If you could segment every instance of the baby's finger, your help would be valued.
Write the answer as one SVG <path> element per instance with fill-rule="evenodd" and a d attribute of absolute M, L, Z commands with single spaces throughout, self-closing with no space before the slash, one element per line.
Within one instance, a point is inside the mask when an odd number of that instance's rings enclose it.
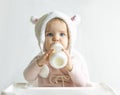
<path fill-rule="evenodd" d="M 45 53 L 44 57 L 46 60 L 53 51 L 53 49 L 50 49 L 49 51 Z"/>
<path fill-rule="evenodd" d="M 50 49 L 48 52 L 48 54 L 49 56 L 52 52 L 53 54 L 54 49 Z"/>
<path fill-rule="evenodd" d="M 45 53 L 43 57 L 43 59 L 46 59 L 48 57 L 48 53 Z"/>

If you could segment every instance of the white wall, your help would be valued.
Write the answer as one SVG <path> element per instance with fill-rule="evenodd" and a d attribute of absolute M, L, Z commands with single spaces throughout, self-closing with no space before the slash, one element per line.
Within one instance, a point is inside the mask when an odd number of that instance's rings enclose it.
<path fill-rule="evenodd" d="M 79 45 L 77 42 L 76 46 L 79 51 L 83 54 L 87 62 L 90 74 L 92 81 L 99 82 L 104 82 L 108 83 L 114 87 L 117 87 L 117 85 L 120 85 L 120 74 L 117 73 L 120 72 L 119 66 L 120 62 L 120 36 L 119 38 L 120 32 L 120 27 L 119 29 L 120 23 L 120 5 L 119 7 L 120 1 L 118 0 L 0 0 L 0 91 L 1 91 L 7 87 L 12 83 L 17 82 L 25 82 L 25 81 L 22 75 L 22 72 L 27 65 L 28 65 L 31 60 L 39 51 L 38 44 L 37 46 L 37 41 L 34 34 L 34 25 L 31 24 L 29 20 L 32 15 L 36 16 L 40 16 L 45 13 L 54 10 L 58 10 L 64 12 L 69 15 L 75 14 L 76 13 L 81 15 L 82 22 L 81 23 L 80 28 L 80 32 L 78 32 L 78 38 Z"/>

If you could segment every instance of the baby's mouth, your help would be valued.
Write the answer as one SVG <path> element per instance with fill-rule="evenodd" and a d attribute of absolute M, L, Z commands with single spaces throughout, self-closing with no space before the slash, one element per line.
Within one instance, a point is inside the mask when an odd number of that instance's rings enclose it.
<path fill-rule="evenodd" d="M 59 44 L 63 47 L 64 46 L 60 43 L 58 42 L 54 42 L 50 44 L 50 48 L 51 47 L 55 44 Z"/>
<path fill-rule="evenodd" d="M 51 44 L 50 48 L 55 50 L 56 51 L 60 51 L 65 48 L 63 46 L 61 43 L 56 43 L 54 44 L 55 43 Z"/>

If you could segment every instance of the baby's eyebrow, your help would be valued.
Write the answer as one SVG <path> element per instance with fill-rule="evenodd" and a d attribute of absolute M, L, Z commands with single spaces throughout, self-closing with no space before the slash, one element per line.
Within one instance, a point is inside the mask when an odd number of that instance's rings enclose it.
<path fill-rule="evenodd" d="M 45 31 L 45 33 L 49 32 L 50 31 Z"/>
<path fill-rule="evenodd" d="M 60 33 L 63 33 L 67 34 L 67 32 L 65 31 L 60 31 Z"/>

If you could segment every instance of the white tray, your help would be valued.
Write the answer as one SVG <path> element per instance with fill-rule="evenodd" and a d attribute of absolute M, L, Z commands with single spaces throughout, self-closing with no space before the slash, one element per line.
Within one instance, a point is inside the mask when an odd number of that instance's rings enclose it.
<path fill-rule="evenodd" d="M 14 84 L 10 86 L 0 94 L 3 95 L 118 95 L 116 94 L 115 93 L 111 87 L 103 83 L 99 83 L 92 87 L 32 87 L 25 83 L 18 83 Z"/>

